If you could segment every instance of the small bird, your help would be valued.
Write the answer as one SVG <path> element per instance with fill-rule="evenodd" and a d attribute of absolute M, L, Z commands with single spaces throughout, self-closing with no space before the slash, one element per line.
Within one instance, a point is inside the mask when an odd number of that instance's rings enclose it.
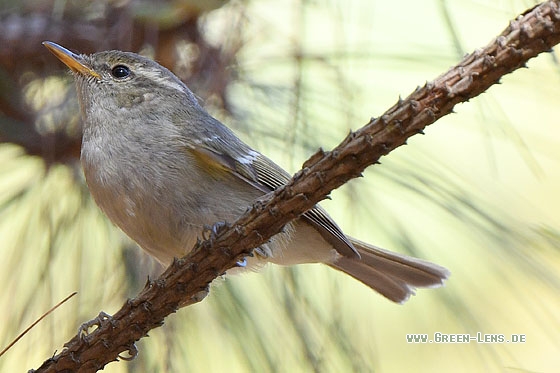
<path fill-rule="evenodd" d="M 145 250 L 163 264 L 170 264 L 174 257 L 182 257 L 193 247 L 204 227 L 219 222 L 234 221 L 259 197 L 283 185 L 290 180 L 290 175 L 275 163 L 243 142 L 227 127 L 204 110 L 188 87 L 172 73 L 152 60 L 133 53 L 114 50 L 101 52 L 90 55 L 76 54 L 53 42 L 45 41 L 44 45 L 73 71 L 84 126 L 81 153 L 81 161 L 89 189 L 99 207 L 110 219 Z M 259 248 L 241 264 L 254 269 L 267 262 L 283 265 L 306 263 L 324 263 L 357 279 L 392 301 L 404 303 L 417 287 L 439 287 L 450 273 L 445 268 L 429 262 L 384 250 L 345 235 L 324 209 L 316 205 Z"/>

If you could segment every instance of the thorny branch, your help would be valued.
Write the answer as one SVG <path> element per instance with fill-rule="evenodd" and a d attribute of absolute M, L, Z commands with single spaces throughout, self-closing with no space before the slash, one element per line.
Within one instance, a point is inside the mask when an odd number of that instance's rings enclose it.
<path fill-rule="evenodd" d="M 137 297 L 130 300 L 112 317 L 103 314 L 96 320 L 86 323 L 88 327 L 95 324 L 99 327 L 89 334 L 81 333 L 69 341 L 62 352 L 46 360 L 36 372 L 53 372 L 68 371 L 91 372 L 102 368 L 107 364 L 120 358 L 122 353 L 136 354 L 135 341 L 147 335 L 148 331 L 163 324 L 165 317 L 182 307 L 200 301 L 212 280 L 233 266 L 237 261 L 281 230 L 284 225 L 310 208 L 333 190 L 352 178 L 359 176 L 366 167 L 377 162 L 379 158 L 405 143 L 408 138 L 453 110 L 455 105 L 475 97 L 499 81 L 502 76 L 524 66 L 529 59 L 550 49 L 560 41 L 560 0 L 546 2 L 526 12 L 511 22 L 505 30 L 487 46 L 468 55 L 457 65 L 431 82 L 417 89 L 404 100 L 400 100 L 379 118 L 370 120 L 366 126 L 350 134 L 333 151 L 320 151 L 311 157 L 288 184 L 256 202 L 250 210 L 230 226 L 220 227 L 210 240 L 199 243 L 189 255 L 176 261 L 155 281 L 149 281 Z"/>

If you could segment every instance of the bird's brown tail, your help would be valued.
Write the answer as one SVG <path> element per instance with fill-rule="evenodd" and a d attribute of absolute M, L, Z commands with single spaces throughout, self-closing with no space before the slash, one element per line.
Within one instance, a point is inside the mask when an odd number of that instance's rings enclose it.
<path fill-rule="evenodd" d="M 451 274 L 448 270 L 438 265 L 415 258 L 384 250 L 351 238 L 353 244 L 360 254 L 362 258 L 341 257 L 335 262 L 328 265 L 347 274 L 362 282 L 392 301 L 403 304 L 415 292 L 415 288 L 419 287 L 430 288 L 442 286 L 444 280 Z"/>

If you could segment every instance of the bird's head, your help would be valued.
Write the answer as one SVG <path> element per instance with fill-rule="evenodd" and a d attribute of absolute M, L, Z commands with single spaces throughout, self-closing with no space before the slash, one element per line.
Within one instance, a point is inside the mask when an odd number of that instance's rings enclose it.
<path fill-rule="evenodd" d="M 58 58 L 69 67 L 75 76 L 78 90 L 78 95 L 86 121 L 89 116 L 96 115 L 90 111 L 92 107 L 109 111 L 120 110 L 128 110 L 133 112 L 140 108 L 145 112 L 151 108 L 155 114 L 163 107 L 168 106 L 176 101 L 185 104 L 186 100 L 198 108 L 198 103 L 194 95 L 183 82 L 167 69 L 154 61 L 134 53 L 114 50 L 101 52 L 88 55 L 74 53 L 55 43 L 47 41 L 42 43 Z"/>

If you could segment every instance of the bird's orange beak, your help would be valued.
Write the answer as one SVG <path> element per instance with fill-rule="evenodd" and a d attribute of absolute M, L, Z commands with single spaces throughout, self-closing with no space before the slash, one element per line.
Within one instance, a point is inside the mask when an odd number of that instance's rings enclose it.
<path fill-rule="evenodd" d="M 84 64 L 82 57 L 55 43 L 48 41 L 44 41 L 42 44 L 60 60 L 70 68 L 74 72 L 79 73 L 84 75 L 88 75 L 98 79 L 100 78 L 100 75 Z"/>

